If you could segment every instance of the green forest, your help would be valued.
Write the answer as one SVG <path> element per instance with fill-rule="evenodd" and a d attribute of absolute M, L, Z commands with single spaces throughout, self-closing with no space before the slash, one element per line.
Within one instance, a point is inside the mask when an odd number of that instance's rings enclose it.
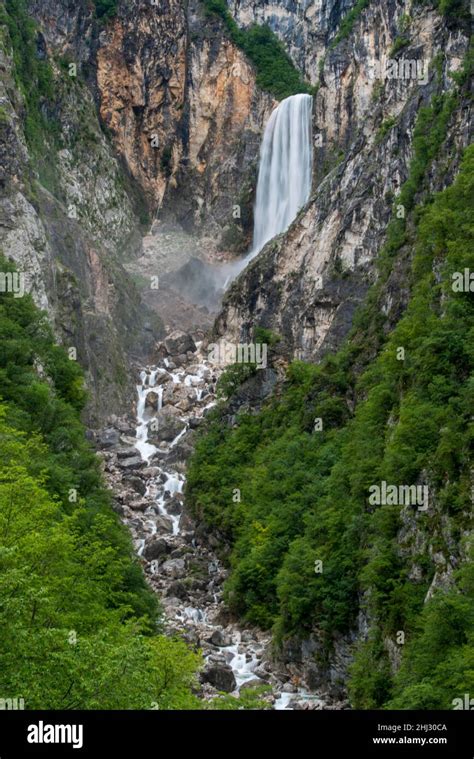
<path fill-rule="evenodd" d="M 0 621 L 3 631 L 0 643 L 0 692 L 10 698 L 24 698 L 26 709 L 52 709 L 193 708 L 199 703 L 192 691 L 201 659 L 183 644 L 160 635 L 159 612 L 155 596 L 148 590 L 139 564 L 133 556 L 131 540 L 111 508 L 111 497 L 102 482 L 98 459 L 87 442 L 79 414 L 86 400 L 81 369 L 62 348 L 56 346 L 44 315 L 34 305 L 29 295 L 17 299 L 12 293 L 2 293 L 0 303 L 0 505 Z M 12 271 L 12 267 L 2 258 L 2 271 Z"/>
<path fill-rule="evenodd" d="M 474 147 L 465 153 L 461 171 L 453 185 L 414 209 L 415 229 L 410 233 L 404 222 L 393 221 L 380 262 L 382 282 L 395 252 L 408 244 L 412 254 L 410 305 L 394 330 L 386 338 L 375 285 L 343 349 L 317 366 L 294 362 L 289 366 L 284 390 L 257 415 L 240 414 L 237 428 L 229 429 L 220 421 L 224 403 L 200 440 L 189 473 L 187 493 L 195 514 L 220 531 L 232 547 L 226 598 L 232 609 L 248 621 L 274 630 L 277 641 L 306 636 L 316 628 L 324 640 L 318 665 L 323 666 L 337 636 L 353 630 L 361 607 L 370 621 L 369 637 L 356 650 L 349 688 L 353 708 L 449 709 L 453 698 L 474 690 L 474 570 L 471 562 L 459 561 L 449 584 L 423 603 L 435 573 L 434 554 L 448 556 L 456 543 L 464 560 L 471 549 L 465 537 L 472 526 L 472 473 L 469 467 L 469 446 L 472 433 L 474 333 L 472 293 L 452 290 L 452 273 L 474 268 Z M 420 113 L 410 177 L 400 196 L 409 209 L 427 166 L 440 144 L 452 104 L 445 100 Z M 429 484 L 430 508 L 424 513 L 411 506 L 368 506 L 368 488 L 381 480 L 396 484 Z M 398 632 L 403 632 L 402 665 L 395 676 L 388 659 L 386 640 L 395 642 Z M 231 497 L 237 487 L 241 493 L 240 503 Z M 399 360 L 398 348 L 404 348 L 404 360 Z M 315 420 L 321 420 L 322 430 L 315 429 Z M 357 401 L 353 413 L 349 399 Z"/>
<path fill-rule="evenodd" d="M 112 510 L 112 496 L 103 483 L 99 459 L 87 441 L 80 415 L 87 399 L 81 367 L 56 343 L 45 314 L 36 307 L 28 293 L 20 297 L 4 291 L 0 297 L 0 599 L 0 624 L 3 630 L 0 642 L 0 690 L 2 698 L 23 699 L 26 709 L 165 709 L 246 709 L 267 708 L 258 689 L 249 689 L 238 699 L 224 693 L 210 702 L 199 699 L 199 673 L 203 666 L 201 651 L 191 649 L 184 641 L 161 634 L 161 610 L 155 594 L 148 588 L 127 529 Z M 11 263 L 2 256 L 0 262 L 2 273 L 15 271 Z"/>

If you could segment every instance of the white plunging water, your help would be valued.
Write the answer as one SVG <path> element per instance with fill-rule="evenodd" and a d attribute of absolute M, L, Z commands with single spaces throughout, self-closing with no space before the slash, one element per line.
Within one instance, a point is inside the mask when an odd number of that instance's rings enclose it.
<path fill-rule="evenodd" d="M 272 113 L 266 127 L 260 153 L 260 162 L 254 218 L 254 231 L 252 248 L 250 254 L 253 258 L 270 239 L 285 231 L 308 200 L 311 189 L 313 150 L 312 152 L 312 97 L 303 93 L 284 99 Z"/>
<path fill-rule="evenodd" d="M 282 101 L 272 113 L 266 126 L 260 152 L 260 158 L 254 214 L 254 226 L 252 247 L 247 255 L 239 261 L 223 267 L 226 277 L 224 289 L 262 249 L 267 242 L 287 229 L 296 217 L 299 211 L 307 202 L 311 193 L 313 152 L 312 145 L 312 96 L 304 94 L 297 94 Z"/>

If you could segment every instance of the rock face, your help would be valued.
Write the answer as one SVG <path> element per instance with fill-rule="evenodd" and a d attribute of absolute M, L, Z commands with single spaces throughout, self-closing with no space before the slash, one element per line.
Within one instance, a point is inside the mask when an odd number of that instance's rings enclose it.
<path fill-rule="evenodd" d="M 99 93 L 101 117 L 113 135 L 115 146 L 126 162 L 129 170 L 146 193 L 150 205 L 155 208 L 160 204 L 166 187 L 167 168 L 172 159 L 172 145 L 170 134 L 181 117 L 179 110 L 183 107 L 186 72 L 186 18 L 183 4 L 176 0 L 165 0 L 158 5 L 145 4 L 136 0 L 122 9 L 120 15 L 109 23 L 100 34 L 97 55 L 97 84 Z"/>
<path fill-rule="evenodd" d="M 281 40 L 294 63 L 313 84 L 317 82 L 319 64 L 330 41 L 334 38 L 340 22 L 344 16 L 355 4 L 356 0 L 305 0 L 299 3 L 292 0 L 272 0 L 262 3 L 257 0 L 227 0 L 227 5 L 240 26 L 248 27 L 254 23 L 267 24 Z"/>
<path fill-rule="evenodd" d="M 454 87 L 449 74 L 458 68 L 467 48 L 467 37 L 447 27 L 445 20 L 434 11 L 413 9 L 407 43 L 396 60 L 421 62 L 420 78 L 377 79 L 377 65 L 390 59 L 392 47 L 400 34 L 400 15 L 403 9 L 391 0 L 369 6 L 356 22 L 350 39 L 326 51 L 318 92 L 314 99 L 313 131 L 315 138 L 313 196 L 288 231 L 268 244 L 229 289 L 215 327 L 216 333 L 238 343 L 250 340 L 255 324 L 269 328 L 284 338 L 282 345 L 288 356 L 315 362 L 326 352 L 340 345 L 351 325 L 354 312 L 377 275 L 374 263 L 383 242 L 394 198 L 407 177 L 413 148 L 413 132 L 420 106 L 429 102 L 432 96 Z M 454 157 L 447 171 L 433 172 L 429 191 L 441 189 L 453 176 L 462 147 L 469 143 L 468 108 L 459 107 L 449 126 L 448 144 Z M 397 267 L 387 288 L 387 301 L 383 305 L 390 320 L 396 321 L 407 300 L 406 272 Z M 434 62 L 441 50 L 447 53 L 440 73 L 436 72 Z"/>
<path fill-rule="evenodd" d="M 36 146 L 25 126 L 26 103 L 15 81 L 14 59 L 7 39 L 3 35 L 0 45 L 0 97 L 3 115 L 0 126 L 2 154 L 0 213 L 0 248 L 25 276 L 26 288 L 40 307 L 48 311 L 59 341 L 74 351 L 74 355 L 84 368 L 91 399 L 88 410 L 89 422 L 95 423 L 132 399 L 133 386 L 123 368 L 129 361 L 132 349 L 137 356 L 146 354 L 160 332 L 158 322 L 143 308 L 137 291 L 122 265 L 122 257 L 138 255 L 141 245 L 141 232 L 132 193 L 127 190 L 123 170 L 100 126 L 92 94 L 78 76 L 71 77 L 57 61 L 57 57 L 72 50 L 79 56 L 89 54 L 91 12 L 89 4 L 33 3 L 32 11 L 37 13 L 40 25 L 36 41 L 37 56 L 49 62 L 54 94 L 51 101 L 42 105 L 47 114 L 46 126 L 40 126 L 40 114 L 28 114 L 37 125 Z M 143 327 L 149 320 L 149 332 Z"/>
<path fill-rule="evenodd" d="M 126 369 L 132 357 L 143 358 L 161 335 L 162 324 L 149 310 L 128 272 L 129 265 L 142 255 L 142 234 L 157 208 L 165 217 L 208 235 L 208 251 L 218 248 L 221 235 L 231 228 L 234 206 L 247 203 L 246 225 L 238 227 L 239 243 L 245 246 L 250 233 L 252 198 L 248 191 L 255 169 L 263 126 L 274 101 L 256 88 L 253 68 L 238 49 L 225 37 L 221 21 L 204 17 L 202 3 L 167 0 L 156 5 L 139 1 L 119 2 L 115 19 L 97 20 L 89 0 L 67 3 L 57 0 L 37 0 L 28 5 L 36 25 L 36 56 L 50 66 L 53 84 L 51 97 L 40 104 L 48 122 L 35 145 L 25 129 L 27 105 L 15 83 L 14 57 L 6 37 L 0 47 L 1 153 L 0 247 L 25 275 L 27 287 L 38 304 L 49 312 L 59 342 L 73 349 L 84 369 L 91 398 L 88 409 L 88 423 L 98 426 L 117 408 L 126 408 L 135 392 Z M 39 114 L 29 115 L 31 120 L 41 122 Z"/>
<path fill-rule="evenodd" d="M 222 225 L 231 222 L 233 206 L 239 203 L 240 193 L 257 160 L 262 128 L 272 101 L 256 88 L 254 72 L 242 53 L 224 36 L 221 21 L 204 16 L 202 3 L 197 1 L 167 0 L 155 6 L 132 0 L 100 35 L 97 53 L 97 83 L 102 119 L 111 131 L 116 149 L 143 190 L 151 209 L 162 208 L 167 217 L 178 221 L 187 229 L 203 226 L 220 234 Z"/>

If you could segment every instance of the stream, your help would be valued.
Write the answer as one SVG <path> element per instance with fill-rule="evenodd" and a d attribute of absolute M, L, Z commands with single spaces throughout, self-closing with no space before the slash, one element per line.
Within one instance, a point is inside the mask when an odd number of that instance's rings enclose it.
<path fill-rule="evenodd" d="M 255 628 L 243 628 L 230 617 L 223 599 L 223 586 L 228 572 L 217 556 L 218 538 L 192 519 L 185 511 L 183 494 L 187 460 L 192 452 L 193 438 L 207 411 L 216 404 L 217 369 L 206 357 L 204 342 L 195 343 L 191 335 L 177 330 L 165 339 L 156 364 L 140 370 L 134 430 L 124 423 L 117 441 L 116 430 L 106 431 L 104 438 L 107 476 L 118 498 L 116 508 L 129 528 L 149 582 L 159 596 L 164 609 L 165 632 L 182 636 L 190 645 L 202 650 L 206 665 L 201 676 L 203 698 L 215 698 L 221 691 L 238 695 L 247 687 L 270 685 L 268 700 L 277 711 L 298 708 L 321 708 L 324 702 L 317 694 L 306 692 L 297 663 L 276 663 L 271 656 L 271 636 Z M 299 94 L 285 99 L 274 110 L 266 126 L 261 149 L 255 208 L 253 243 L 247 256 L 224 267 L 228 282 L 234 278 L 270 239 L 286 229 L 309 198 L 312 172 L 312 96 Z M 141 272 L 154 272 L 159 260 L 182 260 L 183 241 L 173 249 L 171 234 L 161 235 L 148 236 L 146 248 L 151 253 L 136 263 Z M 159 302 L 150 304 L 168 316 L 180 314 L 180 329 L 186 328 L 183 317 L 189 307 L 184 303 L 177 307 L 180 294 L 169 287 L 185 292 L 190 273 L 184 261 L 181 274 L 160 291 Z"/>
<path fill-rule="evenodd" d="M 202 689 L 203 698 L 213 698 L 223 690 L 237 696 L 243 688 L 264 685 L 272 686 L 267 698 L 274 709 L 321 708 L 322 702 L 316 694 L 307 693 L 295 677 L 273 663 L 270 653 L 271 635 L 254 628 L 243 628 L 230 618 L 222 598 L 227 571 L 217 557 L 212 535 L 205 534 L 202 525 L 197 525 L 184 509 L 185 462 L 192 450 L 192 440 L 207 411 L 215 405 L 216 372 L 196 343 L 196 353 L 188 353 L 188 360 L 178 365 L 169 356 L 158 360 L 157 365 L 144 368 L 140 373 L 137 388 L 135 438 L 132 428 L 123 427 L 119 445 L 105 454 L 107 475 L 120 503 L 118 510 L 131 532 L 135 547 L 149 582 L 158 595 L 164 610 L 165 633 L 183 637 L 191 646 L 201 649 L 205 660 Z"/>

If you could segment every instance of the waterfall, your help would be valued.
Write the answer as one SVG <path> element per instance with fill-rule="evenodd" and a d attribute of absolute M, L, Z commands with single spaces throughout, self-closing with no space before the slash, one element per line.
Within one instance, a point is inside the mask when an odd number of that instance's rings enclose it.
<path fill-rule="evenodd" d="M 253 243 L 249 252 L 242 260 L 224 266 L 225 283 L 224 289 L 245 267 L 250 260 L 256 256 L 268 241 L 288 228 L 301 208 L 308 201 L 311 189 L 313 152 L 312 147 L 312 96 L 304 94 L 297 94 L 282 101 L 272 113 L 266 126 L 260 152 L 260 159 L 254 215 Z"/>
<path fill-rule="evenodd" d="M 287 229 L 309 197 L 312 177 L 312 97 L 304 94 L 298 94 L 283 100 L 273 112 L 267 124 L 261 148 L 256 200 L 254 215 L 254 227 L 253 242 L 249 257 L 255 256 L 269 240 Z"/>

